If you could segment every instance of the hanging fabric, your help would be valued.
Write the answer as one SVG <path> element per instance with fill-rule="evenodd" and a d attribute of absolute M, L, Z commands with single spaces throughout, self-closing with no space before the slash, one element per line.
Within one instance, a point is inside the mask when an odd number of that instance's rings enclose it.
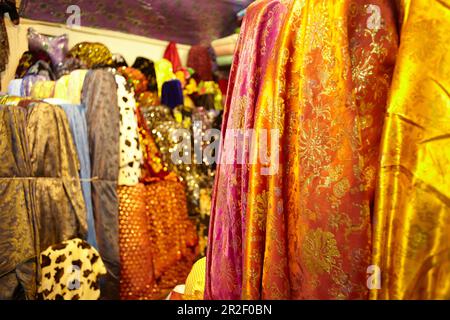
<path fill-rule="evenodd" d="M 90 70 L 85 77 L 82 93 L 82 102 L 86 107 L 86 118 L 90 151 L 92 185 L 92 200 L 98 246 L 100 254 L 108 272 L 107 276 L 101 282 L 101 294 L 108 299 L 119 299 L 120 265 L 118 235 L 119 230 L 118 223 L 118 207 L 117 184 L 119 173 L 119 146 L 120 116 L 117 97 L 117 87 L 114 76 L 106 70 Z"/>
<path fill-rule="evenodd" d="M 173 72 L 175 72 L 179 71 L 182 67 L 181 61 L 178 52 L 175 42 L 169 42 L 169 43 L 164 53 L 163 58 L 169 60 L 172 64 L 173 68 Z"/>
<path fill-rule="evenodd" d="M 401 43 L 386 116 L 381 150 L 382 154 L 374 217 L 374 242 L 373 263 L 381 273 L 381 282 L 375 282 L 377 289 L 372 290 L 372 299 L 448 299 L 450 295 L 450 178 L 449 174 L 450 158 L 449 138 L 450 134 L 450 85 L 449 81 L 450 51 L 450 30 L 449 26 L 450 12 L 448 1 L 406 1 L 401 1 L 400 12 L 405 16 L 402 20 Z"/>

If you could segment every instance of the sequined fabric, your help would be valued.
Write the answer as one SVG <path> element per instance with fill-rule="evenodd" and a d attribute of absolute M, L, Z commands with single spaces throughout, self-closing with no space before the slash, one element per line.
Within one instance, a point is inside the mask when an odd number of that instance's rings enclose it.
<path fill-rule="evenodd" d="M 200 240 L 200 252 L 203 254 L 206 247 L 206 243 L 209 221 L 209 215 L 205 215 L 201 210 L 200 199 L 201 190 L 205 189 L 210 191 L 212 178 L 214 174 L 208 164 L 202 162 L 202 158 L 198 161 L 194 159 L 195 157 L 194 143 L 199 144 L 202 149 L 205 147 L 206 142 L 200 140 L 202 131 L 207 129 L 208 122 L 203 122 L 204 127 L 197 128 L 198 136 L 194 138 L 191 133 L 193 132 L 193 110 L 186 110 L 184 115 L 180 113 L 180 119 L 176 120 L 168 107 L 162 106 L 145 106 L 141 105 L 140 109 L 154 140 L 160 152 L 162 162 L 168 165 L 168 170 L 176 174 L 180 181 L 184 183 L 186 187 L 189 214 L 196 223 Z M 172 156 L 177 153 L 182 155 L 182 158 L 173 160 Z M 179 139 L 183 139 L 183 143 L 179 144 Z M 172 139 L 175 135 L 176 140 Z"/>
<path fill-rule="evenodd" d="M 401 39 L 397 63 L 391 88 L 382 141 L 382 153 L 374 216 L 374 235 L 373 264 L 379 268 L 374 278 L 381 276 L 381 281 L 371 282 L 380 288 L 371 291 L 371 299 L 450 299 L 450 175 L 450 146 L 449 142 L 450 132 L 450 54 L 450 1 L 401 1 L 401 11 L 405 14 L 402 22 Z"/>
<path fill-rule="evenodd" d="M 137 97 L 148 89 L 148 81 L 145 75 L 138 69 L 133 68 L 129 67 L 119 67 L 118 72 L 126 79 L 127 83 L 127 88 L 128 88 L 132 89 L 136 96 Z"/>
<path fill-rule="evenodd" d="M 109 49 L 103 44 L 99 43 L 86 42 L 82 42 L 77 44 L 72 48 L 69 51 L 66 56 L 66 58 L 73 58 L 80 61 L 82 65 L 86 66 L 87 69 L 99 68 L 108 66 L 112 66 L 113 62 L 112 59 L 112 55 Z"/>
<path fill-rule="evenodd" d="M 119 241 L 121 262 L 120 297 L 123 300 L 132 300 L 150 297 L 154 291 L 155 278 L 153 264 L 153 254 L 149 222 L 147 215 L 146 190 L 144 184 L 139 184 L 135 186 L 119 186 L 118 190 L 119 206 Z"/>
<path fill-rule="evenodd" d="M 196 249 L 197 239 L 195 227 L 188 217 L 184 187 L 181 183 L 172 181 L 163 181 L 144 185 L 140 184 L 131 187 L 127 186 L 120 186 L 118 190 L 120 202 L 120 248 L 122 265 L 121 274 L 121 299 L 159 299 L 166 295 L 174 286 L 184 281 L 198 253 Z"/>
<path fill-rule="evenodd" d="M 146 193 L 151 236 L 151 241 L 154 247 L 154 268 L 156 279 L 156 283 L 158 287 L 169 291 L 176 285 L 184 282 L 198 254 L 197 247 L 197 236 L 195 226 L 191 221 L 188 216 L 186 203 L 185 188 L 182 183 L 171 181 L 164 181 L 153 183 L 146 186 Z"/>

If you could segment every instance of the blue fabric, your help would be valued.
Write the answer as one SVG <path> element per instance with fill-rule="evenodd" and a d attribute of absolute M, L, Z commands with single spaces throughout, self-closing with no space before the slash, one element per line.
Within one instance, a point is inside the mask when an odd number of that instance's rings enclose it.
<path fill-rule="evenodd" d="M 180 105 L 184 105 L 184 100 L 182 87 L 180 81 L 176 79 L 172 80 L 167 81 L 163 84 L 161 96 L 161 103 L 171 108 L 172 109 Z"/>
<path fill-rule="evenodd" d="M 59 104 L 64 110 L 67 116 L 71 130 L 74 142 L 76 146 L 80 164 L 80 179 L 82 179 L 81 184 L 82 189 L 87 211 L 88 235 L 87 242 L 93 247 L 97 248 L 97 244 L 91 194 L 91 183 L 89 180 L 91 177 L 91 171 L 89 147 L 87 126 L 86 119 L 86 107 L 82 104 L 79 105 L 75 104 Z"/>
<path fill-rule="evenodd" d="M 24 80 L 20 79 L 13 79 L 15 80 L 11 80 L 8 86 L 8 95 L 12 96 L 16 96 L 20 97 L 22 93 L 21 94 L 22 82 Z"/>

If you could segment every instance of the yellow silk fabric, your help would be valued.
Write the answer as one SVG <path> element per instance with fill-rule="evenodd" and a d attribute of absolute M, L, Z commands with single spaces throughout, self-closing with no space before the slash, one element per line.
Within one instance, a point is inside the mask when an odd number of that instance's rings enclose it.
<path fill-rule="evenodd" d="M 381 268 L 381 290 L 371 290 L 371 299 L 450 299 L 450 111 L 450 0 L 416 0 L 402 2 L 403 19 L 400 46 L 385 123 L 382 145 L 382 155 L 374 218 L 374 242 L 373 263 Z"/>
<path fill-rule="evenodd" d="M 31 93 L 31 97 L 37 99 L 42 99 L 49 98 L 53 97 L 55 86 L 55 81 L 51 81 L 50 80 L 46 81 L 38 81 L 32 86 Z"/>

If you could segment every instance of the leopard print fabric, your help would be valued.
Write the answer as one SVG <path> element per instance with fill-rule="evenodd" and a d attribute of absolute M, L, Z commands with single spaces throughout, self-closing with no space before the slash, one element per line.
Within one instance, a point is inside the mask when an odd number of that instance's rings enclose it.
<path fill-rule="evenodd" d="M 72 239 L 59 244 L 53 245 L 40 254 L 41 279 L 38 290 L 38 299 L 47 300 L 96 300 L 100 298 L 99 280 L 100 276 L 106 274 L 106 269 L 97 251 L 86 242 L 80 239 Z"/>

